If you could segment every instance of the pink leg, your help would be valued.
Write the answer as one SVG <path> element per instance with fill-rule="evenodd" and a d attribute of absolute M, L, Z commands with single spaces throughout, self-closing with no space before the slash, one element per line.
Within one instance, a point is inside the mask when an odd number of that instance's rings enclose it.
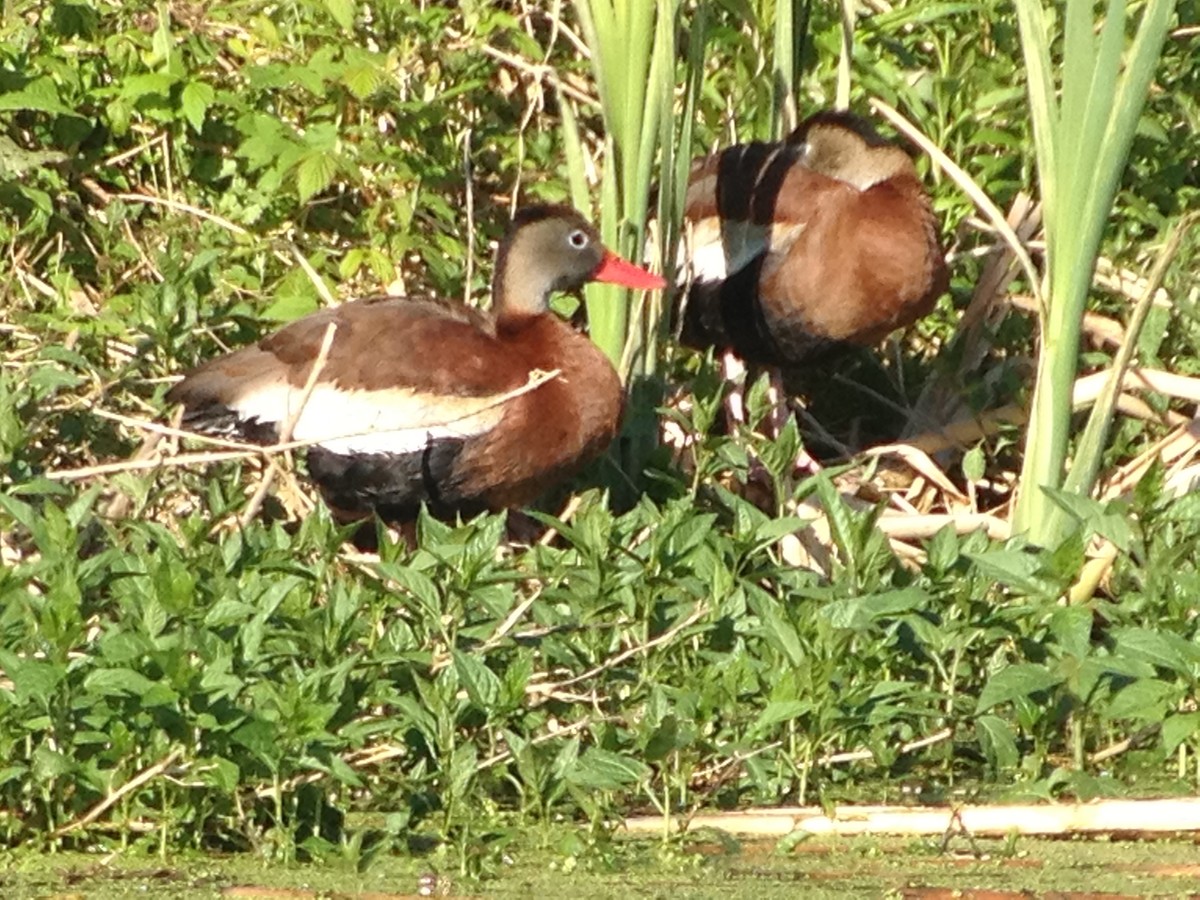
<path fill-rule="evenodd" d="M 730 426 L 741 424 L 746 424 L 745 395 L 745 380 L 747 369 L 744 362 L 735 354 L 728 350 L 721 354 L 720 363 L 722 379 L 732 386 L 724 401 L 727 419 Z"/>
<path fill-rule="evenodd" d="M 782 431 L 792 414 L 788 401 L 780 369 L 771 368 L 769 375 L 769 382 L 767 394 L 770 412 L 769 426 L 770 430 L 769 437 L 776 438 Z M 802 446 L 795 462 L 795 473 L 815 475 L 821 470 L 821 466 Z"/>

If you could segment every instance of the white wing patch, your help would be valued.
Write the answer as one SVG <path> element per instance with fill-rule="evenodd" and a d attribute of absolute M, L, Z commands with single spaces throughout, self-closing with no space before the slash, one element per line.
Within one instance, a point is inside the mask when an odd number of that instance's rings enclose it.
<path fill-rule="evenodd" d="M 688 254 L 693 281 L 701 283 L 720 281 L 739 271 L 765 252 L 784 254 L 805 228 L 802 223 L 778 223 L 769 228 L 762 225 L 720 219 L 714 216 L 693 223 L 688 244 L 683 251 Z"/>
<path fill-rule="evenodd" d="M 400 454 L 422 451 L 432 440 L 468 437 L 486 432 L 499 423 L 512 396 L 507 394 L 485 396 L 449 397 L 402 389 L 364 391 L 344 390 L 330 384 L 318 384 L 309 397 L 293 430 L 292 439 L 318 445 L 332 452 L 342 454 Z M 276 382 L 245 394 L 229 406 L 242 418 L 283 426 L 300 406 L 303 389 Z"/>

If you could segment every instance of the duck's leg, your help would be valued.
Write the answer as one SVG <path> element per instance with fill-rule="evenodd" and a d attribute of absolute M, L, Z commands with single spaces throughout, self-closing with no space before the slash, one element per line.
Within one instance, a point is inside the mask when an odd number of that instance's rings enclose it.
<path fill-rule="evenodd" d="M 784 384 L 781 370 L 771 366 L 768 376 L 767 398 L 769 411 L 768 418 L 768 437 L 775 439 L 780 435 L 788 420 L 794 415 Z M 795 462 L 795 470 L 796 474 L 814 475 L 821 471 L 821 465 L 801 446 Z"/>
<path fill-rule="evenodd" d="M 730 349 L 721 354 L 720 363 L 722 381 L 732 385 L 724 400 L 727 422 L 731 433 L 734 426 L 747 423 L 745 399 L 747 367 L 742 359 Z"/>

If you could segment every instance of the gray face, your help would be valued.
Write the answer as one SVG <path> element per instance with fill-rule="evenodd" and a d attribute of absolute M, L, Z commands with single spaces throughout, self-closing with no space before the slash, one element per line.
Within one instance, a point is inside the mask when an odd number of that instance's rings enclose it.
<path fill-rule="evenodd" d="M 573 289 L 587 282 L 603 260 L 604 250 L 598 233 L 576 214 L 566 216 L 551 216 L 522 224 L 510 240 L 510 244 L 498 259 L 495 304 L 498 311 L 507 314 L 535 315 L 546 312 L 550 295 L 555 291 Z"/>
<path fill-rule="evenodd" d="M 817 124 L 810 129 L 802 146 L 802 161 L 813 171 L 848 183 L 860 190 L 865 190 L 894 176 L 912 170 L 912 162 L 899 147 L 884 143 L 873 145 L 866 142 L 861 135 L 844 127 L 828 124 Z"/>

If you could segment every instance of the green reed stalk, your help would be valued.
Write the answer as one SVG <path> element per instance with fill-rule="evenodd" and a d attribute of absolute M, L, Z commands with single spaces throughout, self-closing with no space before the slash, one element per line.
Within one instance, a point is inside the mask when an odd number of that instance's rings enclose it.
<path fill-rule="evenodd" d="M 682 0 L 576 0 L 574 5 L 588 49 L 605 127 L 598 219 L 602 236 L 611 248 L 632 259 L 642 261 L 653 224 L 657 263 L 669 283 L 673 281 L 686 177 L 691 158 L 692 126 L 703 73 L 706 2 L 689 5 L 685 22 Z M 592 338 L 617 366 L 631 393 L 623 439 L 618 449 L 622 471 L 636 477 L 657 441 L 657 407 L 663 391 L 658 373 L 659 349 L 667 331 L 670 291 L 637 293 L 611 285 L 589 285 L 585 296 Z M 573 202 L 582 209 L 590 209 L 592 196 L 585 176 L 583 139 L 573 110 L 564 99 L 562 121 Z M 686 57 L 679 63 L 679 35 L 687 35 Z M 656 184 L 658 189 L 656 208 L 651 209 L 651 194 Z"/>
<path fill-rule="evenodd" d="M 1016 0 L 1033 121 L 1046 239 L 1046 268 L 1037 373 L 1014 522 L 1014 530 L 1045 546 L 1057 543 L 1066 529 L 1066 519 L 1044 489 L 1064 486 L 1073 386 L 1077 370 L 1080 330 L 1097 254 L 1151 80 L 1156 69 L 1174 4 L 1171 0 L 1146 0 L 1131 46 L 1126 50 L 1126 0 L 1109 0 L 1102 22 L 1096 23 L 1093 0 L 1066 0 L 1060 68 L 1055 70 L 1050 56 L 1052 26 L 1059 3 L 1048 8 L 1039 0 Z M 1091 491 L 1093 479 L 1082 479 L 1071 487 L 1082 493 Z M 1075 465 L 1095 472 L 1094 460 L 1076 459 Z M 1092 443 L 1083 450 L 1096 455 L 1104 449 Z"/>

